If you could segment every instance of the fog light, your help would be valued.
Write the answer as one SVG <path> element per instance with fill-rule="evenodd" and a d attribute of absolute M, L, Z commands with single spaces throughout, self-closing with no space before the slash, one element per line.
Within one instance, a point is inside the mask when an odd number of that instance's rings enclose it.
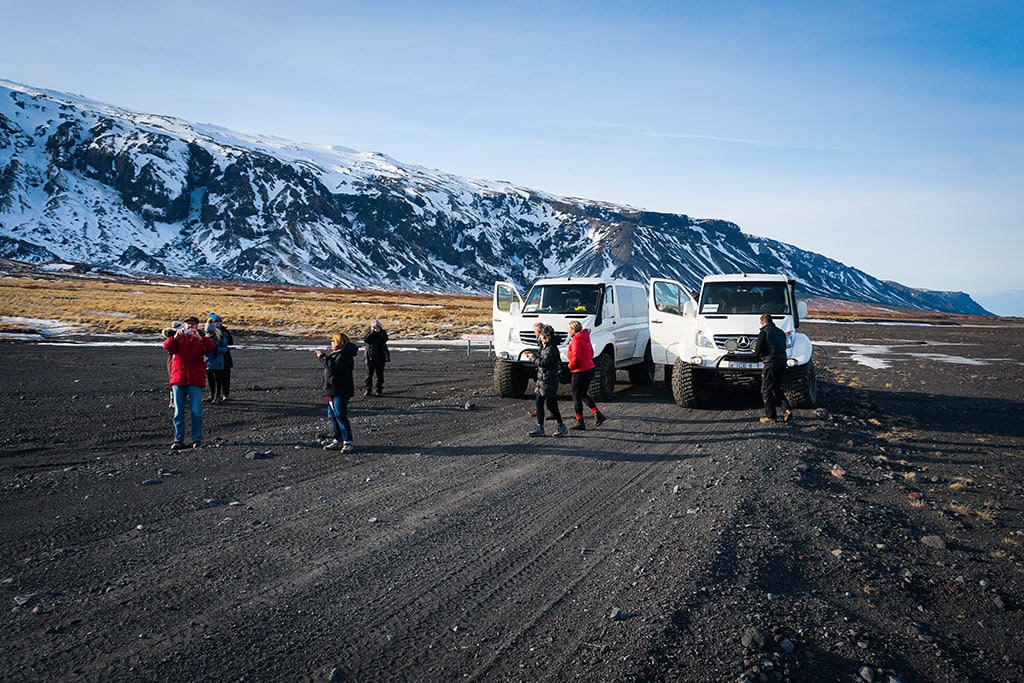
<path fill-rule="evenodd" d="M 796 359 L 792 358 L 788 358 L 787 361 L 787 366 L 791 368 L 796 366 L 798 364 L 797 363 Z"/>

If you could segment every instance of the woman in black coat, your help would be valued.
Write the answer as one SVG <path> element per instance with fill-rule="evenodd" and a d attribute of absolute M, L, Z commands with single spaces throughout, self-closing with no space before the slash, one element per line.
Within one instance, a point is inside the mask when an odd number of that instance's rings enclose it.
<path fill-rule="evenodd" d="M 348 336 L 342 333 L 334 333 L 331 338 L 332 351 L 330 353 L 320 350 L 315 351 L 316 356 L 324 367 L 323 388 L 326 394 L 328 406 L 328 417 L 334 432 L 334 439 L 324 446 L 324 450 L 339 450 L 343 452 L 351 452 L 354 447 L 351 427 L 347 414 L 348 403 L 354 394 L 354 382 L 353 378 L 354 360 L 359 350 L 350 340 Z"/>
<path fill-rule="evenodd" d="M 560 354 L 556 343 L 553 327 L 546 325 L 537 331 L 541 346 L 534 360 L 537 368 L 536 387 L 536 407 L 537 425 L 528 435 L 532 437 L 544 436 L 545 404 L 548 412 L 555 420 L 557 425 L 553 436 L 564 436 L 568 431 L 562 420 L 557 401 L 557 393 L 559 382 Z"/>

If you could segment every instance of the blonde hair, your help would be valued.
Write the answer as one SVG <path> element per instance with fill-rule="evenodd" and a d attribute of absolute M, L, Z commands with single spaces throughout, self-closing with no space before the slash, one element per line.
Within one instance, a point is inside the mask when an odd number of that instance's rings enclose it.
<path fill-rule="evenodd" d="M 336 332 L 331 335 L 331 343 L 332 349 L 336 350 L 350 343 L 350 339 L 345 333 Z"/>
<path fill-rule="evenodd" d="M 576 333 L 582 331 L 582 324 L 577 320 L 571 320 L 568 324 L 568 328 Z"/>

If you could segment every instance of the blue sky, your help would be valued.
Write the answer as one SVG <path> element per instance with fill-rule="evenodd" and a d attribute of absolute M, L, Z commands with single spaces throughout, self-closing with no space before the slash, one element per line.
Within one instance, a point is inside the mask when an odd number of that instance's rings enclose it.
<path fill-rule="evenodd" d="M 1012 1 L 713 2 L 659 1 L 488 2 L 189 0 L 161 2 L 51 0 L 45 7 L 5 0 L 0 27 L 0 78 L 75 94 L 127 108 L 301 141 L 382 152 L 402 161 L 469 177 L 502 180 L 553 193 L 736 222 L 746 232 L 782 240 L 909 286 L 967 292 L 993 313 L 1024 316 L 1024 94 L 1024 2 Z"/>

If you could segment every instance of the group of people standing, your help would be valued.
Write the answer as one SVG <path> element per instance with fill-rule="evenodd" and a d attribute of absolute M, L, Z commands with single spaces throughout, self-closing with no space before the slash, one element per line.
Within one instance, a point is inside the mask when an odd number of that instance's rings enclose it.
<path fill-rule="evenodd" d="M 186 413 L 190 414 L 192 448 L 202 446 L 203 432 L 202 402 L 204 389 L 208 382 L 212 393 L 206 402 L 218 402 L 227 401 L 230 393 L 230 372 L 233 365 L 230 352 L 233 336 L 223 325 L 223 319 L 215 313 L 210 313 L 204 332 L 199 330 L 199 318 L 193 315 L 163 330 L 164 341 L 163 346 L 168 355 L 167 363 L 171 390 L 171 405 L 174 409 L 172 420 L 174 435 L 171 450 L 185 449 Z"/>
<path fill-rule="evenodd" d="M 193 315 L 165 330 L 163 348 L 167 351 L 174 433 L 171 450 L 184 448 L 186 409 L 191 415 L 192 447 L 202 445 L 203 423 L 201 403 L 204 385 L 209 382 L 210 395 L 205 401 L 213 403 L 227 401 L 230 393 L 230 373 L 233 366 L 230 349 L 235 340 L 216 313 L 211 313 L 203 333 L 198 330 L 199 319 Z M 568 324 L 568 367 L 575 420 L 570 428 L 564 424 L 557 400 L 561 362 L 557 336 L 552 326 L 538 322 L 533 328 L 540 344 L 534 360 L 536 367 L 536 409 L 530 413 L 536 417 L 536 426 L 527 434 L 532 437 L 545 436 L 545 419 L 556 422 L 554 436 L 565 436 L 569 430 L 585 430 L 584 407 L 588 408 L 593 416 L 593 427 L 601 425 L 607 419 L 588 394 L 595 372 L 593 350 L 588 331 L 575 319 Z M 325 450 L 336 450 L 347 453 L 354 449 L 352 428 L 348 416 L 348 403 L 355 394 L 354 369 L 358 348 L 345 333 L 336 332 L 330 337 L 331 351 L 316 350 L 315 355 L 324 368 L 322 387 L 327 399 L 327 415 L 334 435 L 324 443 Z M 777 421 L 776 404 L 783 408 L 783 421 L 789 421 L 793 412 L 781 388 L 781 378 L 785 368 L 785 334 L 774 325 L 770 314 L 763 314 L 760 334 L 755 345 L 755 353 L 764 363 L 762 391 L 766 413 L 761 422 Z M 364 337 L 367 372 L 364 382 L 364 396 L 383 395 L 385 365 L 390 361 L 387 332 L 377 319 Z"/>

